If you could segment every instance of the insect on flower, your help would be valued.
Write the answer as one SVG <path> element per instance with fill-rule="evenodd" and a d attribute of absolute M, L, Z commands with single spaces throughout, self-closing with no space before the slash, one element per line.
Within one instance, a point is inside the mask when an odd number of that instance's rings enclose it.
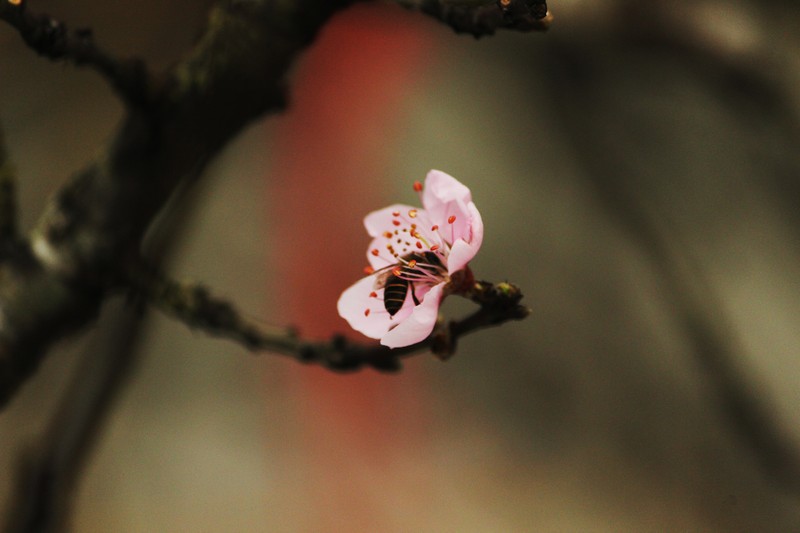
<path fill-rule="evenodd" d="M 446 295 L 466 291 L 473 277 L 467 265 L 480 248 L 483 236 L 483 225 L 479 212 L 472 201 L 469 189 L 448 174 L 433 169 L 427 176 L 424 185 L 415 181 L 414 190 L 420 194 L 423 208 L 397 204 L 368 214 L 363 223 L 372 239 L 367 254 L 369 265 L 365 271 L 368 275 L 343 292 L 338 303 L 338 312 L 355 329 L 391 348 L 406 346 L 424 340 L 435 326 L 441 301 Z"/>
<path fill-rule="evenodd" d="M 384 308 L 392 317 L 398 312 L 405 302 L 407 294 L 410 288 L 412 300 L 416 306 L 421 304 L 416 296 L 414 282 L 424 278 L 431 270 L 444 269 L 441 261 L 435 252 L 428 251 L 420 253 L 414 252 L 398 259 L 401 264 L 386 266 L 383 272 L 376 273 L 377 277 L 373 288 L 384 288 Z"/>

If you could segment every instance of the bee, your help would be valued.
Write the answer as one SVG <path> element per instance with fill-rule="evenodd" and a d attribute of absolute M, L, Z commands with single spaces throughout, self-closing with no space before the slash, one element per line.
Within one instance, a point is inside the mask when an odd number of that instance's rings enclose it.
<path fill-rule="evenodd" d="M 384 288 L 384 308 L 392 317 L 402 308 L 410 288 L 412 300 L 416 306 L 420 303 L 414 292 L 414 284 L 410 279 L 416 277 L 422 277 L 426 275 L 420 265 L 443 268 L 442 263 L 437 254 L 431 251 L 414 252 L 401 257 L 399 263 L 386 267 L 379 272 L 374 285 L 375 289 Z"/>

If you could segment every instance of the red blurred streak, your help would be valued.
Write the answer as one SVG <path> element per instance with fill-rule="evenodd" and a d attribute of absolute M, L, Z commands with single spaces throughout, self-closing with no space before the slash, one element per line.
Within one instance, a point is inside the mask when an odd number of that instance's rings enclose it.
<path fill-rule="evenodd" d="M 291 87 L 290 109 L 277 126 L 274 164 L 269 199 L 270 221 L 281 244 L 278 255 L 279 277 L 273 285 L 282 311 L 281 322 L 297 325 L 303 335 L 325 338 L 336 332 L 348 332 L 349 326 L 337 315 L 335 305 L 341 291 L 362 275 L 368 241 L 362 222 L 364 214 L 394 201 L 370 177 L 386 175 L 387 162 L 393 155 L 394 133 L 403 127 L 403 101 L 429 63 L 431 44 L 422 19 L 395 9 L 359 6 L 334 19 L 305 58 Z M 407 427 L 422 428 L 418 408 L 424 400 L 414 375 L 386 376 L 367 371 L 352 375 L 332 374 L 323 370 L 306 367 L 292 373 L 297 384 L 298 417 L 306 425 L 310 476 L 308 500 L 300 504 L 314 509 L 311 530 L 372 531 L 386 529 L 379 509 L 369 508 L 369 492 L 379 490 L 391 493 L 391 473 L 383 470 L 391 465 L 394 451 L 410 446 L 414 436 Z M 376 467 L 372 475 L 347 475 L 354 467 Z M 407 177 L 409 188 L 415 177 Z"/>

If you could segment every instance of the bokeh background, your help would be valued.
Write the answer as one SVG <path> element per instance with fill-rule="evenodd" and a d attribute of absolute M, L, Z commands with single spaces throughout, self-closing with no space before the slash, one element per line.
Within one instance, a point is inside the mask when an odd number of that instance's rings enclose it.
<path fill-rule="evenodd" d="M 444 364 L 425 354 L 408 360 L 403 374 L 332 374 L 269 354 L 252 355 L 232 343 L 209 338 L 155 312 L 150 314 L 135 374 L 122 392 L 80 483 L 73 522 L 74 531 L 799 531 L 798 482 L 783 464 L 766 461 L 720 396 L 721 379 L 754 398 L 792 457 L 800 457 L 800 276 L 800 91 L 800 9 L 793 1 L 716 1 L 643 3 L 620 0 L 553 0 L 554 25 L 547 34 L 507 34 L 476 40 L 391 5 L 359 6 L 336 18 L 294 70 L 289 112 L 255 123 L 227 148 L 192 194 L 193 210 L 180 233 L 170 270 L 177 278 L 203 281 L 263 324 L 293 324 L 307 335 L 324 337 L 347 326 L 334 312 L 337 295 L 360 275 L 367 239 L 360 222 L 364 214 L 391 202 L 415 202 L 410 184 L 434 167 L 448 172 L 470 186 L 487 228 L 484 247 L 472 265 L 478 276 L 520 284 L 532 313 L 529 319 L 463 338 L 456 357 Z M 31 228 L 52 191 L 103 147 L 121 116 L 121 106 L 96 74 L 38 59 L 8 27 L 0 27 L 0 115 L 19 174 L 23 226 Z M 31 0 L 31 8 L 55 14 L 74 27 L 91 26 L 98 41 L 118 53 L 144 56 L 155 68 L 164 68 L 184 54 L 201 28 L 210 1 L 114 2 Z M 61 344 L 0 417 L 0 496 L 7 501 L 19 455 L 37 442 L 84 354 L 109 340 L 101 334 L 120 312 L 111 304 L 95 329 Z M 444 310 L 454 316 L 470 310 L 468 303 L 450 301 Z"/>

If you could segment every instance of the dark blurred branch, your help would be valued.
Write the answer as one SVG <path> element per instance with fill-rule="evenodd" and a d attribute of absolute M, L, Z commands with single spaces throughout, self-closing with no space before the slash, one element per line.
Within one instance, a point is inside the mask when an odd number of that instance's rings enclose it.
<path fill-rule="evenodd" d="M 316 363 L 333 370 L 348 371 L 367 366 L 383 371 L 394 371 L 400 368 L 399 358 L 429 349 L 442 359 L 449 357 L 454 352 L 458 338 L 477 330 L 524 318 L 530 311 L 520 304 L 522 293 L 516 286 L 506 283 L 475 282 L 470 298 L 481 306 L 478 310 L 462 320 L 439 325 L 428 339 L 414 345 L 397 349 L 390 349 L 383 346 L 353 343 L 341 336 L 336 336 L 328 342 L 314 342 L 300 338 L 293 329 L 276 329 L 269 332 L 243 318 L 232 303 L 212 295 L 206 287 L 197 284 L 181 283 L 165 278 L 151 269 L 142 269 L 134 273 L 134 285 L 139 295 L 168 314 L 177 318 L 193 328 L 199 329 L 210 335 L 234 340 L 251 351 L 266 351 L 287 355 L 305 363 Z"/>
<path fill-rule="evenodd" d="M 18 239 L 17 228 L 17 207 L 16 184 L 15 173 L 7 151 L 3 130 L 0 127 L 0 254 L 4 245 L 12 243 Z"/>
<path fill-rule="evenodd" d="M 141 312 L 119 301 L 108 320 L 100 322 L 106 327 L 88 350 L 81 365 L 76 368 L 70 384 L 39 446 L 28 450 L 23 454 L 17 471 L 15 488 L 6 507 L 3 531 L 10 533 L 43 532 L 56 532 L 68 529 L 68 521 L 77 483 L 84 466 L 90 456 L 103 424 L 122 388 L 130 376 L 135 362 L 142 321 Z"/>
<path fill-rule="evenodd" d="M 85 65 L 94 69 L 107 79 L 125 101 L 131 104 L 140 104 L 146 102 L 149 78 L 143 63 L 137 59 L 123 59 L 112 57 L 96 45 L 90 29 L 81 29 L 70 31 L 64 23 L 48 15 L 42 14 L 33 14 L 28 11 L 28 0 L 2 0 L 0 4 L 0 19 L 6 21 L 18 31 L 25 42 L 39 54 L 53 60 L 68 60 L 77 65 Z"/>
<path fill-rule="evenodd" d="M 6 506 L 4 531 L 11 533 L 20 532 L 59 532 L 68 529 L 77 486 L 81 475 L 102 433 L 102 429 L 122 391 L 138 365 L 139 344 L 147 326 L 147 310 L 133 302 L 118 298 L 107 306 L 94 337 L 61 400 L 57 411 L 51 419 L 39 446 L 24 450 L 19 461 L 15 482 L 16 489 Z M 156 232 L 151 232 L 148 238 L 146 257 L 151 258 L 151 264 L 162 267 L 171 261 L 177 248 L 175 242 L 196 203 L 197 195 L 189 195 L 189 200 L 173 206 L 159 221 Z"/>
<path fill-rule="evenodd" d="M 349 0 L 311 0 L 288 2 L 222 0 L 212 12 L 206 32 L 188 56 L 165 74 L 158 91 L 152 94 L 150 105 L 131 108 L 106 151 L 62 188 L 48 206 L 29 240 L 18 243 L 0 262 L 0 407 L 35 369 L 52 342 L 83 327 L 95 318 L 102 301 L 119 287 L 126 258 L 137 255 L 144 233 L 176 189 L 197 179 L 210 159 L 248 123 L 267 112 L 282 109 L 284 77 L 296 55 L 311 42 L 322 25 L 338 10 L 350 4 Z M 11 15 L 27 20 L 25 13 L 3 3 L 2 14 L 19 24 Z"/>
<path fill-rule="evenodd" d="M 553 18 L 548 11 L 546 0 L 394 0 L 405 8 L 419 11 L 433 17 L 452 28 L 458 33 L 467 33 L 479 37 L 493 34 L 499 29 L 509 29 L 526 32 L 547 30 Z"/>
<path fill-rule="evenodd" d="M 626 153 L 613 145 L 613 135 L 603 135 L 601 121 L 596 118 L 597 95 L 601 81 L 591 77 L 591 59 L 583 52 L 562 44 L 551 49 L 547 56 L 552 67 L 546 75 L 552 95 L 553 109 L 567 137 L 575 146 L 575 159 L 583 164 L 599 201 L 611 218 L 649 258 L 671 300 L 672 311 L 692 347 L 696 363 L 711 390 L 724 421 L 760 464 L 767 477 L 785 490 L 800 494 L 800 454 L 766 404 L 758 395 L 740 365 L 741 351 L 730 328 L 725 324 L 721 304 L 714 296 L 714 291 L 704 279 L 702 269 L 693 264 L 676 230 L 669 225 L 669 218 L 636 193 L 624 177 L 637 175 L 629 165 Z M 713 62 L 704 62 L 707 69 L 714 69 Z M 753 71 L 748 76 L 757 76 Z"/>

